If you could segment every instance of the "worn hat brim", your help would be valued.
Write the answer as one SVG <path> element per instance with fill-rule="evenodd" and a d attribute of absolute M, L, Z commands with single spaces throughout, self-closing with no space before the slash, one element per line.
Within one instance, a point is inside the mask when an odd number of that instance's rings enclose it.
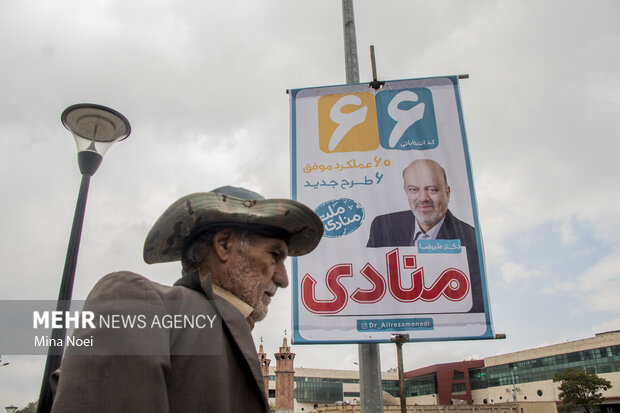
<path fill-rule="evenodd" d="M 240 226 L 249 230 L 256 228 L 258 233 L 265 233 L 265 229 L 273 229 L 275 234 L 283 234 L 282 238 L 287 242 L 289 256 L 304 255 L 312 251 L 318 244 L 323 234 L 322 221 L 311 209 L 299 202 L 288 199 L 264 199 L 248 200 L 213 192 L 191 194 L 181 198 L 172 204 L 155 223 L 146 238 L 143 254 L 145 262 L 150 264 L 177 261 L 181 259 L 182 252 L 187 243 L 207 228 L 218 225 Z"/>

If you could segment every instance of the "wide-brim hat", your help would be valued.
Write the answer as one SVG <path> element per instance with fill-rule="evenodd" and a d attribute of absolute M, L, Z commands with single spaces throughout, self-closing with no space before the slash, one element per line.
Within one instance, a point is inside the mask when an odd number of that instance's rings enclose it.
<path fill-rule="evenodd" d="M 323 225 L 321 220 L 310 208 L 299 202 L 288 199 L 267 199 L 256 193 L 246 189 L 227 186 L 208 192 L 190 194 L 179 199 L 170 206 L 153 225 L 145 241 L 143 255 L 145 262 L 150 264 L 177 261 L 181 259 L 183 249 L 199 234 L 208 229 L 228 226 L 246 229 L 260 234 L 286 240 L 289 256 L 299 256 L 311 252 L 318 244 L 323 234 Z"/>

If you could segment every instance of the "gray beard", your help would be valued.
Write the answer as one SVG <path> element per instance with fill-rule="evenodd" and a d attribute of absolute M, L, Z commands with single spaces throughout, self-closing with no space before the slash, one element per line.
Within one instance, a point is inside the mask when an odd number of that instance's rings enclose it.
<path fill-rule="evenodd" d="M 425 219 L 423 219 L 414 213 L 414 215 L 419 224 L 425 226 L 432 227 L 438 223 L 441 219 L 441 217 L 439 217 L 439 212 L 435 211 L 431 216 Z"/>
<path fill-rule="evenodd" d="M 251 269 L 249 261 L 248 261 L 244 251 L 242 249 L 243 256 L 238 264 L 238 268 L 232 282 L 236 291 L 243 291 L 243 285 L 247 279 L 248 280 L 257 276 Z M 238 297 L 249 305 L 254 309 L 250 316 L 254 323 L 263 320 L 267 315 L 270 298 L 264 294 L 264 291 L 260 291 L 260 295 L 257 297 L 251 297 L 257 301 L 255 302 L 249 302 L 243 297 Z M 278 287 L 271 281 L 267 288 L 275 293 L 275 289 Z"/>

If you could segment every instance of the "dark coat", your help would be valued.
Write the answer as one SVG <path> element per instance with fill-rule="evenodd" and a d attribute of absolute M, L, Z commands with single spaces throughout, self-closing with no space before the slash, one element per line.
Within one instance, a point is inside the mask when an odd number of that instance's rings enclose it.
<path fill-rule="evenodd" d="M 237 309 L 224 300 L 219 300 L 218 305 L 222 323 L 222 352 L 216 355 L 128 355 L 122 356 L 76 355 L 68 351 L 62 361 L 59 379 L 52 409 L 53 413 L 79 412 L 100 413 L 116 411 L 153 413 L 198 412 L 238 413 L 253 412 L 268 412 L 269 408 L 260 366 L 248 323 Z M 204 304 L 204 312 L 213 314 L 212 295 L 209 278 L 200 283 L 196 272 L 196 280 L 171 287 L 158 284 L 136 274 L 128 272 L 117 272 L 102 278 L 92 290 L 87 300 L 103 299 L 126 300 L 150 300 L 164 305 L 191 300 Z M 168 349 L 177 343 L 194 341 L 197 329 L 180 330 L 177 337 L 164 336 L 152 338 L 164 349 Z M 93 333 L 86 330 L 79 333 L 86 336 Z"/>
<path fill-rule="evenodd" d="M 475 231 L 473 227 L 458 219 L 448 210 L 443 223 L 437 235 L 437 239 L 459 239 L 462 246 L 466 247 L 472 287 L 473 306 L 470 312 L 484 312 L 479 257 Z M 394 247 L 411 245 L 415 226 L 415 216 L 411 210 L 407 210 L 378 216 L 372 221 L 367 247 Z"/>

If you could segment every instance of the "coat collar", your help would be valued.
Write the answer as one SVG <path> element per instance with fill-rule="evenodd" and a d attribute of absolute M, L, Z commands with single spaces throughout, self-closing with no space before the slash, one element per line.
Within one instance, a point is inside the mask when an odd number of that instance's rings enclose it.
<path fill-rule="evenodd" d="M 268 409 L 268 401 L 264 385 L 262 373 L 255 346 L 251 335 L 250 328 L 240 311 L 231 304 L 217 296 L 213 292 L 211 276 L 207 275 L 201 282 L 198 270 L 188 273 L 184 271 L 181 279 L 177 280 L 174 284 L 176 286 L 181 286 L 192 289 L 201 293 L 209 300 L 217 300 L 218 304 L 216 307 L 222 319 L 223 325 L 230 333 L 230 335 L 243 356 L 254 378 L 265 405 Z"/>

